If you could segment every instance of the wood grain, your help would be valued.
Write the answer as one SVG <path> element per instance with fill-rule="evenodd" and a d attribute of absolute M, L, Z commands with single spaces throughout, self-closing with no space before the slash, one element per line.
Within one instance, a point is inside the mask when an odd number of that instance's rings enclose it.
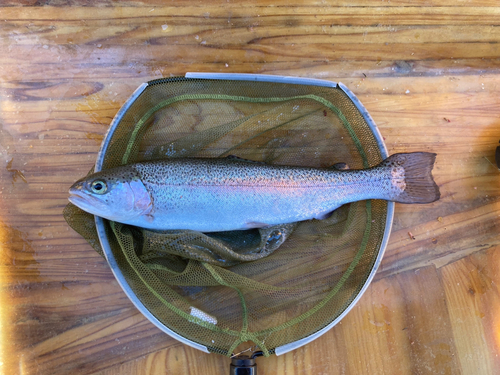
<path fill-rule="evenodd" d="M 160 332 L 138 312 L 119 287 L 104 260 L 64 222 L 61 212 L 67 201 L 67 188 L 92 168 L 103 136 L 114 115 L 139 84 L 148 80 L 195 71 L 262 73 L 311 77 L 343 82 L 357 95 L 373 117 L 385 139 L 389 152 L 433 151 L 438 153 L 434 175 L 443 195 L 440 201 L 424 206 L 397 205 L 391 238 L 376 278 L 353 310 L 334 328 L 311 344 L 279 357 L 258 358 L 260 374 L 500 374 L 500 258 L 500 172 L 494 164 L 495 149 L 500 138 L 500 9 L 496 0 L 428 0 L 419 4 L 412 0 L 373 1 L 287 0 L 258 0 L 250 3 L 216 0 L 198 1 L 176 0 L 167 3 L 157 0 L 112 2 L 105 0 L 6 0 L 0 4 L 0 159 L 0 328 L 0 374 L 215 374 L 228 372 L 228 358 L 203 353 L 183 345 Z"/>

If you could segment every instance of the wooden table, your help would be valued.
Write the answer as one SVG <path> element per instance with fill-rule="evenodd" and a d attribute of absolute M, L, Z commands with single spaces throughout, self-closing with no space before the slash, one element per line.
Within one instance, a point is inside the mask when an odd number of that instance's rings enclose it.
<path fill-rule="evenodd" d="M 138 312 L 116 283 L 105 261 L 64 222 L 61 212 L 67 201 L 67 188 L 91 168 L 108 125 L 119 108 L 140 83 L 159 77 L 181 75 L 189 71 L 261 73 L 310 77 L 343 82 L 360 98 L 380 128 L 390 153 L 406 151 L 433 151 L 439 153 L 434 174 L 443 196 L 440 201 L 427 205 L 397 205 L 392 235 L 383 262 L 372 285 L 342 322 L 313 343 L 280 357 L 259 358 L 259 374 L 500 374 L 500 173 L 493 158 L 500 136 L 500 8 L 495 0 L 427 0 L 422 8 L 414 0 L 309 0 L 258 0 L 239 4 L 235 0 L 174 1 L 144 0 L 120 2 L 83 0 L 65 1 L 5 0 L 0 9 L 0 176 L 0 260 L 0 374 L 228 374 L 228 358 L 208 355 L 181 344 L 159 331 Z"/>

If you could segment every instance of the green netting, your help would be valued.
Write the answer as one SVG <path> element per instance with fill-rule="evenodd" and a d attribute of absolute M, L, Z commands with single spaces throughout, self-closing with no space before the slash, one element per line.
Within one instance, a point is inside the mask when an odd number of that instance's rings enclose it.
<path fill-rule="evenodd" d="M 257 230 L 211 233 L 207 234 L 191 231 L 156 231 L 105 221 L 105 232 L 110 245 L 107 255 L 114 257 L 128 284 L 145 307 L 164 325 L 187 339 L 205 346 L 214 352 L 229 356 L 240 343 L 252 341 L 267 355 L 274 353 L 276 348 L 304 338 L 326 327 L 349 306 L 364 285 L 377 257 L 385 228 L 388 204 L 384 201 L 363 201 L 340 207 L 329 219 L 307 221 Z M 112 135 L 104 158 L 103 169 L 140 161 L 182 157 L 224 157 L 231 155 L 255 161 L 284 165 L 326 167 L 344 161 L 352 168 L 365 168 L 378 164 L 382 159 L 376 139 L 358 109 L 341 89 L 291 84 L 175 78 L 152 81 L 126 112 Z M 69 224 L 76 230 L 102 255 L 93 216 L 69 204 L 64 213 Z"/>

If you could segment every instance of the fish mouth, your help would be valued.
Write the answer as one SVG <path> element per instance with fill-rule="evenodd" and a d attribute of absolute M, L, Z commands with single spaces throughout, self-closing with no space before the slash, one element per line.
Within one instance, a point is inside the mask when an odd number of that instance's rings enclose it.
<path fill-rule="evenodd" d="M 73 204 L 79 208 L 93 215 L 105 218 L 109 220 L 117 221 L 121 221 L 125 218 L 121 216 L 113 214 L 109 209 L 106 203 L 102 202 L 99 198 L 92 195 L 83 190 L 81 186 L 72 186 L 69 191 L 69 196 L 68 198 L 69 202 Z"/>
<path fill-rule="evenodd" d="M 88 201 L 80 196 L 71 194 L 70 195 L 68 198 L 69 201 L 73 204 L 81 208 L 82 205 L 86 203 Z"/>
<path fill-rule="evenodd" d="M 91 205 L 89 197 L 85 197 L 80 195 L 75 194 L 71 194 L 68 198 L 69 201 L 73 204 L 84 210 L 88 210 L 90 205 Z"/>
<path fill-rule="evenodd" d="M 87 194 L 77 187 L 75 188 L 72 187 L 69 191 L 69 195 L 68 199 L 71 203 L 85 211 L 96 214 L 95 206 L 100 204 L 99 200 L 92 196 Z"/>

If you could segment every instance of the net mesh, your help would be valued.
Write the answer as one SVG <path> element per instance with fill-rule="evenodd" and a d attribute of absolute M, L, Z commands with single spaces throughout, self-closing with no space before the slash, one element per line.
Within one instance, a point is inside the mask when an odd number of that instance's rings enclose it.
<path fill-rule="evenodd" d="M 207 234 L 191 231 L 153 231 L 104 220 L 105 230 L 112 254 L 131 289 L 147 309 L 163 324 L 178 334 L 219 354 L 230 355 L 240 343 L 251 341 L 266 355 L 273 354 L 276 348 L 312 335 L 334 321 L 357 296 L 372 270 L 379 251 L 385 228 L 387 205 L 386 201 L 370 200 L 342 206 L 328 219 L 308 221 L 259 230 Z M 128 109 L 111 136 L 102 169 L 140 161 L 182 157 L 224 157 L 229 155 L 270 164 L 325 167 L 344 161 L 351 168 L 371 167 L 382 161 L 377 141 L 358 109 L 341 89 L 291 84 L 179 78 L 152 81 Z M 93 216 L 69 204 L 64 213 L 68 223 L 102 255 Z"/>

